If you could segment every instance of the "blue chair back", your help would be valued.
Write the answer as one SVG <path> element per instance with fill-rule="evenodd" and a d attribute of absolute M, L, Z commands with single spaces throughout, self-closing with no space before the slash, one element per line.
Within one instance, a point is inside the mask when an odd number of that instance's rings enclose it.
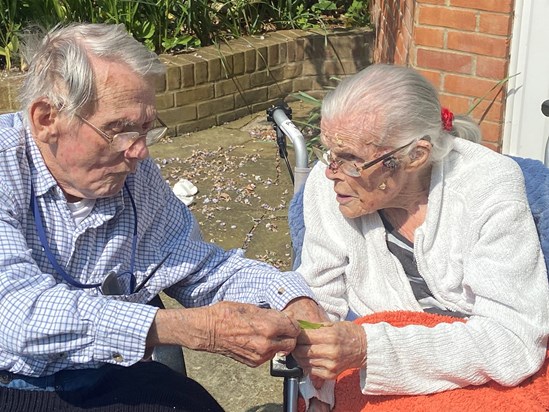
<path fill-rule="evenodd" d="M 549 273 L 549 169 L 540 161 L 532 159 L 516 157 L 512 157 L 518 164 L 521 167 L 525 180 L 526 191 L 528 200 L 540 240 L 542 250 L 544 254 L 545 262 Z"/>

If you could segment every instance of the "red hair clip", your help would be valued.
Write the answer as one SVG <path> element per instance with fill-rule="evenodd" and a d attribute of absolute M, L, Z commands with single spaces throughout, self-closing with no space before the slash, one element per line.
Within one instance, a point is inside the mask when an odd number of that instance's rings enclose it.
<path fill-rule="evenodd" d="M 450 132 L 453 128 L 453 123 L 454 115 L 450 110 L 446 108 L 442 108 L 441 111 L 441 117 L 443 128 L 446 131 Z"/>

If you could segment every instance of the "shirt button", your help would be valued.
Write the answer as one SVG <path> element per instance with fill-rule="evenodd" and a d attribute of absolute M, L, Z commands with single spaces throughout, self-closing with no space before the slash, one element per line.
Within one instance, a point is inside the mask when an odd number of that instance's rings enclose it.
<path fill-rule="evenodd" d="M 114 353 L 112 356 L 112 357 L 114 361 L 119 363 L 123 361 L 124 359 L 122 355 L 118 353 Z"/>
<path fill-rule="evenodd" d="M 9 374 L 5 373 L 1 374 L 0 375 L 0 383 L 5 384 L 7 384 L 11 382 L 11 378 Z"/>
<path fill-rule="evenodd" d="M 284 294 L 286 291 L 284 287 L 282 287 L 278 289 L 277 293 L 280 295 Z"/>

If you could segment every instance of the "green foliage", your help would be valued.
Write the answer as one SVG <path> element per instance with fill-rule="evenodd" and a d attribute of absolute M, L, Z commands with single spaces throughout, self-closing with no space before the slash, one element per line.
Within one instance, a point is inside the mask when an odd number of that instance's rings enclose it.
<path fill-rule="evenodd" d="M 307 136 L 306 145 L 308 153 L 309 161 L 315 160 L 316 155 L 315 150 L 320 149 L 322 152 L 322 145 L 320 139 L 320 125 L 322 100 L 314 97 L 307 93 L 301 91 L 292 94 L 293 97 L 303 102 L 312 107 L 305 122 L 296 120 L 294 122 L 304 130 L 310 131 L 303 134 Z M 338 82 L 342 80 L 336 77 L 332 77 L 329 79 Z M 333 87 L 327 87 L 328 90 L 335 88 Z"/>
<path fill-rule="evenodd" d="M 307 10 L 307 9 L 303 3 L 299 3 L 292 12 L 289 12 L 282 17 L 282 19 L 276 22 L 283 27 L 288 28 L 293 28 L 310 29 L 315 27 L 314 20 L 315 15 Z"/>
<path fill-rule="evenodd" d="M 327 0 L 321 0 L 316 3 L 316 4 L 312 5 L 311 10 L 316 13 L 319 13 L 332 12 L 338 9 L 335 3 L 331 1 Z"/>
<path fill-rule="evenodd" d="M 351 4 L 347 10 L 342 17 L 343 17 L 346 27 L 360 27 L 369 25 L 370 21 L 369 6 L 368 1 L 358 0 L 353 0 Z"/>
<path fill-rule="evenodd" d="M 18 40 L 17 35 L 19 32 L 21 25 L 15 18 L 18 11 L 18 4 L 17 0 L 0 0 L 0 23 L 4 29 L 0 30 L 0 56 L 2 56 L 5 62 L 6 69 L 10 70 L 12 65 L 13 55 L 18 51 Z"/>
<path fill-rule="evenodd" d="M 19 44 L 18 37 L 26 26 L 38 25 L 48 29 L 59 23 L 80 22 L 124 24 L 129 32 L 137 39 L 158 53 L 176 52 L 217 43 L 225 39 L 262 33 L 271 30 L 292 28 L 307 29 L 329 26 L 335 19 L 349 27 L 368 25 L 367 5 L 370 0 L 307 1 L 299 0 L 223 0 L 219 1 L 197 0 L 0 0 L 0 69 L 8 69 L 21 64 L 18 55 Z"/>
<path fill-rule="evenodd" d="M 215 3 L 218 7 L 216 16 L 219 20 L 219 26 L 225 28 L 227 34 L 236 37 L 242 36 L 244 34 L 256 34 L 261 32 L 263 21 L 269 18 L 269 8 L 268 3 L 258 0 L 233 0 L 222 3 L 221 2 Z"/>

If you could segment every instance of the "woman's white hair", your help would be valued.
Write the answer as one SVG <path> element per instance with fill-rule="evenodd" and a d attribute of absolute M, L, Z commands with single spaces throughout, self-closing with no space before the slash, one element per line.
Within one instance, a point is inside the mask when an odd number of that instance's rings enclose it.
<path fill-rule="evenodd" d="M 431 161 L 440 161 L 450 150 L 454 136 L 477 142 L 481 139 L 480 129 L 468 116 L 455 115 L 452 130 L 446 131 L 441 120 L 441 107 L 437 92 L 430 82 L 414 69 L 402 66 L 379 64 L 375 64 L 344 80 L 324 98 L 321 111 L 322 127 L 330 130 L 337 128 L 342 136 L 348 136 L 354 139 L 367 139 L 367 143 L 372 143 L 381 147 L 400 147 L 413 140 L 429 136 L 432 146 Z"/>
<path fill-rule="evenodd" d="M 122 24 L 117 25 L 97 24 L 72 24 L 65 26 L 57 26 L 45 35 L 39 32 L 28 33 L 23 37 L 22 48 L 23 59 L 28 63 L 28 71 L 20 92 L 20 102 L 25 118 L 33 101 L 44 96 L 56 107 L 61 107 L 71 115 L 90 102 L 95 101 L 97 92 L 93 67 L 90 61 L 90 55 L 127 65 L 135 73 L 145 78 L 153 78 L 164 73 L 166 69 L 155 53 L 149 50 L 130 35 Z"/>

